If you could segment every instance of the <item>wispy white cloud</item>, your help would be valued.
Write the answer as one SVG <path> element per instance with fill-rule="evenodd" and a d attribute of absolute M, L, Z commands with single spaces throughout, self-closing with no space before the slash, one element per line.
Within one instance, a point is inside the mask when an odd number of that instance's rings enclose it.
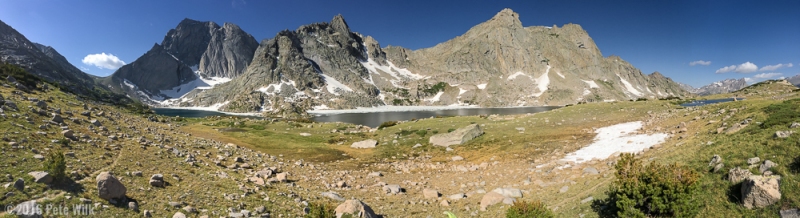
<path fill-rule="evenodd" d="M 745 82 L 749 83 L 754 79 L 747 77 L 744 78 Z"/>
<path fill-rule="evenodd" d="M 689 63 L 690 66 L 694 66 L 699 65 L 707 66 L 711 64 L 711 61 L 697 60 L 699 61 L 693 61 Z"/>
<path fill-rule="evenodd" d="M 786 68 L 793 67 L 793 64 L 791 63 L 787 63 L 789 64 L 785 64 L 769 65 L 765 66 L 759 69 L 759 71 L 774 71 L 781 68 Z"/>
<path fill-rule="evenodd" d="M 231 3 L 232 8 L 236 8 L 243 7 L 248 3 L 244 0 L 232 0 Z"/>
<path fill-rule="evenodd" d="M 746 62 L 737 66 L 738 65 L 732 65 L 721 68 L 716 71 L 717 74 L 722 73 L 732 72 L 741 73 L 752 73 L 757 71 L 758 69 L 757 65 L 754 64 L 750 62 Z"/>
<path fill-rule="evenodd" d="M 107 69 L 114 70 L 126 64 L 126 63 L 121 60 L 117 57 L 112 54 L 101 53 L 99 54 L 90 54 L 83 58 L 82 62 L 88 65 L 92 65 L 102 69 Z"/>
<path fill-rule="evenodd" d="M 757 74 L 753 76 L 754 78 L 763 79 L 768 79 L 780 76 L 782 76 L 782 73 L 779 73 L 773 72 L 771 73 L 763 73 Z"/>

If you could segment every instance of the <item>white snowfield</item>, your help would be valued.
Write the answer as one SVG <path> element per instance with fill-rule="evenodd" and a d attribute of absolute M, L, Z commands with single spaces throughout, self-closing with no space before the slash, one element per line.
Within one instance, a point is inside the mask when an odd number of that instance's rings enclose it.
<path fill-rule="evenodd" d="M 599 88 L 599 87 L 596 83 L 595 81 L 589 80 L 581 80 L 584 82 L 588 84 L 590 88 Z"/>
<path fill-rule="evenodd" d="M 619 75 L 617 75 L 625 87 L 626 87 L 627 91 L 634 95 L 638 96 L 642 96 L 643 94 L 638 90 L 633 87 L 629 82 L 624 79 Z"/>
<path fill-rule="evenodd" d="M 532 96 L 538 97 L 542 95 L 544 92 L 548 90 L 548 86 L 550 81 L 548 75 L 551 68 L 552 67 L 548 65 L 545 73 L 535 80 L 536 83 L 539 90 L 539 92 L 533 94 Z"/>
<path fill-rule="evenodd" d="M 396 83 L 406 80 L 417 80 L 430 78 L 429 76 L 425 76 L 413 73 L 406 69 L 397 67 L 391 62 L 387 60 L 388 66 L 384 66 L 380 64 L 370 58 L 365 62 L 360 63 L 366 68 L 367 68 L 370 74 L 381 74 L 378 72 L 383 72 L 388 74 L 394 78 L 394 79 L 389 80 L 393 86 L 400 88 L 405 88 Z M 369 83 L 374 84 L 371 75 Z"/>
<path fill-rule="evenodd" d="M 444 93 L 445 92 L 439 91 L 435 96 L 430 99 L 426 99 L 425 101 L 431 102 L 434 103 L 432 102 L 437 102 L 441 99 L 440 98 Z"/>
<path fill-rule="evenodd" d="M 337 91 L 342 91 L 353 92 L 353 90 L 349 87 L 343 84 L 334 78 L 330 76 L 324 74 L 320 74 L 325 78 L 326 87 L 328 92 L 335 95 L 339 95 L 341 94 Z"/>
<path fill-rule="evenodd" d="M 517 72 L 513 74 L 508 76 L 507 80 L 513 80 L 518 76 L 526 76 L 530 78 L 530 76 L 529 76 L 524 73 L 520 71 L 518 72 Z"/>
<path fill-rule="evenodd" d="M 197 75 L 198 79 L 185 83 L 168 90 L 160 90 L 160 94 L 167 96 L 172 99 L 180 98 L 189 92 L 195 89 L 210 89 L 219 84 L 226 83 L 232 80 L 229 78 L 217 77 L 203 78 Z"/>
<path fill-rule="evenodd" d="M 573 162 L 578 164 L 596 159 L 601 160 L 608 158 L 615 153 L 634 153 L 642 151 L 647 148 L 664 142 L 668 135 L 663 133 L 659 133 L 650 135 L 634 133 L 639 129 L 641 129 L 643 124 L 640 120 L 635 122 L 631 122 L 618 124 L 597 129 L 595 138 L 593 143 L 574 152 L 567 155 L 561 160 Z"/>

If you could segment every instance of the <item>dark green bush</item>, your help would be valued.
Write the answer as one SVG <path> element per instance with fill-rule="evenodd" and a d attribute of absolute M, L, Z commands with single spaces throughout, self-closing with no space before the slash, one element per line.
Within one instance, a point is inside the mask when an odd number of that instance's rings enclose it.
<path fill-rule="evenodd" d="M 420 136 L 420 137 L 424 137 L 427 133 L 427 130 L 422 129 L 417 131 L 416 130 L 416 134 Z"/>
<path fill-rule="evenodd" d="M 454 131 L 457 129 L 451 128 L 446 131 L 449 133 Z"/>
<path fill-rule="evenodd" d="M 335 208 L 333 205 L 322 203 L 311 203 L 308 205 L 308 209 L 307 213 L 302 217 L 307 218 L 335 218 L 336 216 L 335 212 Z"/>
<path fill-rule="evenodd" d="M 616 179 L 607 192 L 609 197 L 605 202 L 605 206 L 600 212 L 606 215 L 624 217 L 693 217 L 699 212 L 700 204 L 695 196 L 699 193 L 698 184 L 699 174 L 693 170 L 684 166 L 679 166 L 674 164 L 664 165 L 652 163 L 646 166 L 632 154 L 622 154 L 616 166 Z"/>
<path fill-rule="evenodd" d="M 512 206 L 507 209 L 506 214 L 506 218 L 551 218 L 555 216 L 551 210 L 546 207 L 542 202 L 538 201 L 534 201 L 528 202 L 522 200 L 515 202 Z"/>
<path fill-rule="evenodd" d="M 396 135 L 405 136 L 409 135 L 415 132 L 416 131 L 408 130 L 402 130 L 400 131 L 395 133 Z"/>
<path fill-rule="evenodd" d="M 66 177 L 66 162 L 63 154 L 59 151 L 52 151 L 48 153 L 46 159 L 44 163 L 44 171 L 48 173 L 49 175 L 53 177 L 54 181 L 57 182 L 63 181 Z"/>
<path fill-rule="evenodd" d="M 383 129 L 389 127 L 394 126 L 398 124 L 398 121 L 387 121 L 382 123 L 381 123 L 378 128 L 379 129 Z"/>
<path fill-rule="evenodd" d="M 440 132 L 437 130 L 432 130 L 432 134 L 437 134 Z"/>
<path fill-rule="evenodd" d="M 250 127 L 255 130 L 263 130 L 266 128 L 262 125 L 251 125 Z"/>

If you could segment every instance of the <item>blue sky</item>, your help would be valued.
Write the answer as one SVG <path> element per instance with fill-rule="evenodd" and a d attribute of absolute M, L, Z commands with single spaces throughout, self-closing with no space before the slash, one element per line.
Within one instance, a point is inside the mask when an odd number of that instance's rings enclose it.
<path fill-rule="evenodd" d="M 183 18 L 207 21 L 235 23 L 258 40 L 274 37 L 279 30 L 288 29 L 293 30 L 302 25 L 317 22 L 327 22 L 338 13 L 343 15 L 353 31 L 375 37 L 383 46 L 394 45 L 415 49 L 430 47 L 462 34 L 471 27 L 489 19 L 503 8 L 510 8 L 519 14 L 524 26 L 580 24 L 594 40 L 605 56 L 618 55 L 647 74 L 657 71 L 677 81 L 697 87 L 727 78 L 750 78 L 754 81 L 800 74 L 800 1 L 530 1 L 351 1 L 347 0 L 327 1 L 184 0 L 156 1 L 143 0 L 120 1 L 0 0 L 0 19 L 10 25 L 33 41 L 54 47 L 72 63 L 88 73 L 101 76 L 110 75 L 122 62 L 130 63 L 151 48 L 154 43 L 160 43 L 168 30 L 175 27 Z"/>

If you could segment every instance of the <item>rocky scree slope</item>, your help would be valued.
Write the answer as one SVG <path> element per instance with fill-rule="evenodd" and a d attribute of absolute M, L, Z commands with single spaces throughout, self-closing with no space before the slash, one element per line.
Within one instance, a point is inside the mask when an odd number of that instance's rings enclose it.
<path fill-rule="evenodd" d="M 221 27 L 213 22 L 202 22 L 184 18 L 175 29 L 170 30 L 164 38 L 161 44 L 156 44 L 146 53 L 135 61 L 122 67 L 109 77 L 101 79 L 102 83 L 115 90 L 153 105 L 158 105 L 169 99 L 179 98 L 194 89 L 210 88 L 217 83 L 225 82 L 241 74 L 252 59 L 252 55 L 258 45 L 257 41 L 249 34 L 240 29 L 237 25 L 226 23 Z"/>
<path fill-rule="evenodd" d="M 353 32 L 340 14 L 329 23 L 318 23 L 302 26 L 294 31 L 282 31 L 274 38 L 262 41 L 245 73 L 230 82 L 190 97 L 181 106 L 201 106 L 222 105 L 219 110 L 234 112 L 254 112 L 258 111 L 285 114 L 313 109 L 335 108 L 340 109 L 386 105 L 478 105 L 486 107 L 560 105 L 582 102 L 621 100 L 690 95 L 676 83 L 657 72 L 650 75 L 643 74 L 629 63 L 616 56 L 604 57 L 587 33 L 579 25 L 569 24 L 562 27 L 522 27 L 518 14 L 506 8 L 491 19 L 472 28 L 463 35 L 430 48 L 415 50 L 394 46 L 382 47 L 374 38 Z"/>

